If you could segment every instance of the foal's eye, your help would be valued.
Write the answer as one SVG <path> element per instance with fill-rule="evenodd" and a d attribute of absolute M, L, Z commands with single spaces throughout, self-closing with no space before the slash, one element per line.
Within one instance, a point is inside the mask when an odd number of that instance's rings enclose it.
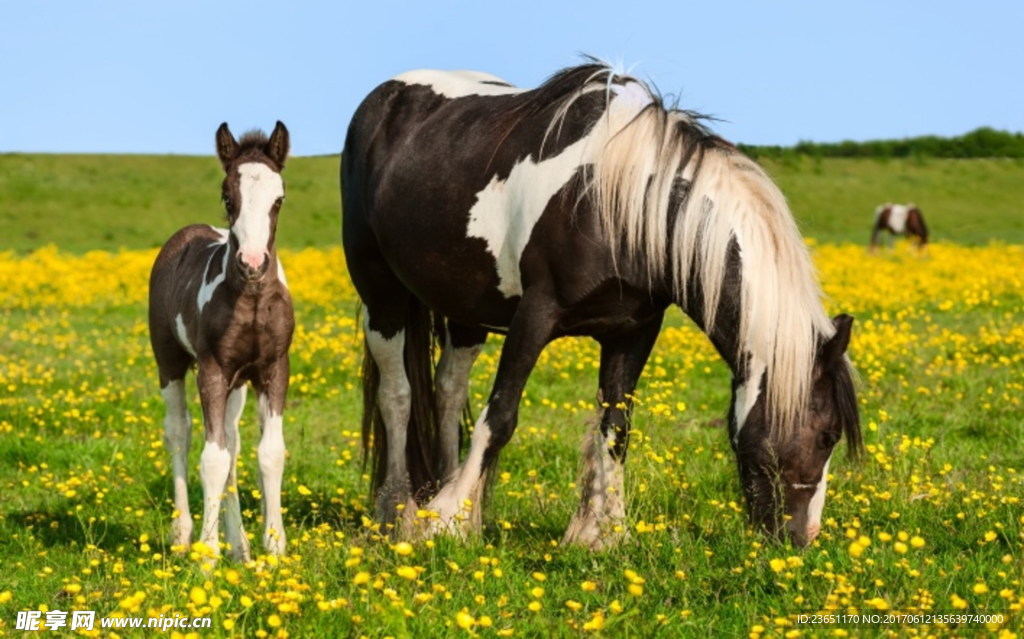
<path fill-rule="evenodd" d="M 838 441 L 839 435 L 830 431 L 823 431 L 818 434 L 818 440 L 817 444 L 820 449 L 831 449 Z"/>

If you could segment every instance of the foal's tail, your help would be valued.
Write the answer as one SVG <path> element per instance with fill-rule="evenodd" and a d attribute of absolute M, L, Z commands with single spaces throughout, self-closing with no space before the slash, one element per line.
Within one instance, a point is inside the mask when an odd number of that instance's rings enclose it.
<path fill-rule="evenodd" d="M 410 478 L 411 494 L 418 503 L 426 502 L 439 489 L 439 441 L 434 393 L 434 355 L 437 344 L 433 315 L 430 309 L 415 299 L 410 306 L 405 325 L 404 363 L 410 386 L 410 416 L 407 430 L 406 461 Z M 376 495 L 385 480 L 389 443 L 377 399 L 380 382 L 379 370 L 364 341 L 364 354 L 362 368 L 363 397 L 362 437 L 364 464 L 371 462 L 371 495 Z"/>

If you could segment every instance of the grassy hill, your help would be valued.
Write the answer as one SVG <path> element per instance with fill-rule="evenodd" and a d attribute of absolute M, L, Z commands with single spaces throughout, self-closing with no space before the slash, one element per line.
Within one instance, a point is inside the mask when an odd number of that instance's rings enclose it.
<path fill-rule="evenodd" d="M 223 216 L 219 201 L 221 170 L 214 157 L 0 154 L 0 248 L 24 252 L 52 243 L 67 251 L 82 252 L 94 249 L 143 248 L 158 246 L 176 229 L 191 222 L 222 224 Z M 821 241 L 867 243 L 874 207 L 884 201 L 914 201 L 922 207 L 935 239 L 980 245 L 992 240 L 1024 244 L 1024 160 L 882 159 L 813 158 L 796 155 L 761 161 L 782 187 L 805 234 Z M 279 240 L 284 247 L 331 246 L 339 242 L 338 157 L 293 157 L 285 172 L 288 195 L 281 222 Z"/>

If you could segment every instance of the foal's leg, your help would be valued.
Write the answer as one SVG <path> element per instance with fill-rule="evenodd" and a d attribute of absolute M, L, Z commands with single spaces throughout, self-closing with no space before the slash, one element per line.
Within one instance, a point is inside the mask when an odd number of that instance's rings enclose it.
<path fill-rule="evenodd" d="M 250 549 L 242 522 L 237 483 L 237 469 L 240 444 L 239 422 L 244 408 L 248 387 L 244 385 L 231 391 L 228 397 L 225 424 L 227 446 L 232 456 L 227 485 L 227 491 L 224 506 L 224 522 L 225 540 L 230 547 L 229 556 L 235 560 L 248 561 L 250 557 Z"/>
<path fill-rule="evenodd" d="M 217 363 L 210 358 L 206 361 L 200 363 L 197 380 L 204 413 L 205 443 L 200 460 L 200 470 L 204 494 L 204 512 L 200 540 L 210 548 L 215 555 L 219 555 L 219 519 L 221 507 L 232 465 L 232 453 L 229 449 L 225 429 L 225 420 L 228 391 L 227 381 Z"/>
<path fill-rule="evenodd" d="M 184 377 L 171 380 L 162 388 L 161 393 L 166 406 L 166 414 L 164 422 L 165 435 L 164 441 L 171 458 L 174 487 L 174 498 L 175 512 L 172 522 L 171 545 L 190 546 L 193 526 L 188 500 L 187 486 L 188 457 L 191 441 L 191 418 L 188 411 L 185 390 Z"/>
<path fill-rule="evenodd" d="M 495 463 L 501 450 L 511 437 L 517 422 L 519 401 L 527 379 L 544 347 L 551 340 L 558 318 L 558 308 L 547 296 L 527 293 L 521 300 L 503 347 L 495 382 L 487 405 L 477 420 L 466 459 L 426 508 L 438 516 L 430 520 L 426 532 L 427 536 L 446 531 L 463 537 L 470 531 L 479 532 L 482 526 L 481 501 L 488 471 Z"/>
<path fill-rule="evenodd" d="M 283 412 L 290 371 L 288 356 L 284 354 L 263 372 L 259 390 L 258 411 L 261 430 L 261 438 L 257 451 L 263 496 L 264 534 L 263 541 L 264 547 L 270 554 L 279 555 L 285 553 L 286 539 L 281 510 L 281 490 L 286 451 L 283 435 Z"/>
<path fill-rule="evenodd" d="M 460 420 L 468 395 L 469 378 L 473 364 L 479 355 L 487 335 L 486 330 L 463 327 L 449 322 L 435 378 L 436 399 L 440 445 L 440 476 L 443 481 L 452 476 L 458 465 Z"/>
<path fill-rule="evenodd" d="M 600 397 L 603 407 L 600 428 L 588 434 L 585 444 L 583 466 L 578 484 L 583 488 L 580 504 L 565 533 L 562 543 L 583 545 L 597 550 L 618 543 L 624 530 L 625 508 L 623 489 L 623 470 L 628 444 L 632 394 L 660 330 L 662 314 L 629 332 L 601 338 Z"/>

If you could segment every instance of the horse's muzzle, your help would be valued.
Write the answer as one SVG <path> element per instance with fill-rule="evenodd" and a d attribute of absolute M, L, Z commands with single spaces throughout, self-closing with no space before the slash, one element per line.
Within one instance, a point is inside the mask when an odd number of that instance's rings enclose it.
<path fill-rule="evenodd" d="M 236 254 L 236 262 L 240 271 L 245 279 L 252 281 L 260 279 L 266 273 L 269 266 L 270 258 L 269 253 L 265 252 L 261 253 L 244 253 L 239 250 Z"/>

